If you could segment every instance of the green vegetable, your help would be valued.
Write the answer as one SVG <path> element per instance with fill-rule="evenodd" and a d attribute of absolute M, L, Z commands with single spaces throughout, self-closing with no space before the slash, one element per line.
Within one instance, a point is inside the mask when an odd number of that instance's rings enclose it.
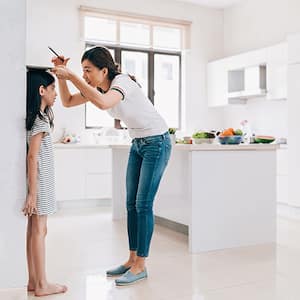
<path fill-rule="evenodd" d="M 243 134 L 242 130 L 241 129 L 238 129 L 234 130 L 234 135 L 238 135 L 242 136 Z"/>
<path fill-rule="evenodd" d="M 170 134 L 175 134 L 176 130 L 176 128 L 170 128 L 168 129 L 169 133 Z"/>
<path fill-rule="evenodd" d="M 215 134 L 210 132 L 209 132 L 200 131 L 195 133 L 191 136 L 194 138 L 215 138 Z"/>

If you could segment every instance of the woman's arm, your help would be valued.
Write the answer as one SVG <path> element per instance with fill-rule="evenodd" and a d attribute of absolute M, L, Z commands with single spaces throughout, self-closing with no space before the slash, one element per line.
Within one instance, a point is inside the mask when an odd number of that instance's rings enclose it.
<path fill-rule="evenodd" d="M 63 106 L 68 107 L 76 106 L 87 102 L 88 100 L 85 98 L 79 93 L 73 94 L 74 95 L 71 94 L 67 85 L 66 80 L 62 79 L 60 79 L 58 80 L 59 84 L 59 91 L 61 99 Z"/>
<path fill-rule="evenodd" d="M 63 106 L 68 107 L 76 106 L 87 102 L 88 100 L 85 98 L 79 93 L 73 94 L 73 96 L 70 92 L 65 79 L 58 79 L 60 96 Z M 70 59 L 71 58 L 65 58 L 64 56 L 60 56 L 60 58 L 56 57 L 52 57 L 52 63 L 53 63 L 55 67 L 62 66 L 66 67 L 67 64 Z M 63 64 L 61 60 L 61 59 L 63 59 Z"/>
<path fill-rule="evenodd" d="M 38 166 L 38 155 L 42 138 L 44 134 L 44 133 L 41 132 L 31 137 L 27 157 L 27 166 L 28 188 L 28 192 L 23 210 L 24 214 L 27 215 L 31 216 L 36 210 L 37 188 Z"/>
<path fill-rule="evenodd" d="M 122 97 L 123 97 L 121 93 L 115 90 L 109 90 L 107 93 L 103 94 L 94 88 L 89 85 L 82 79 L 63 65 L 60 65 L 51 70 L 54 72 L 59 79 L 59 81 L 63 81 L 70 80 L 74 85 L 82 94 L 76 94 L 71 97 L 77 96 L 76 99 L 71 99 L 69 94 L 67 94 L 65 90 L 63 92 L 66 98 L 64 100 L 69 106 L 73 106 L 72 103 L 83 101 L 83 99 L 91 102 L 99 108 L 103 110 L 109 109 L 114 106 L 121 101 Z M 66 82 L 63 83 L 67 89 Z M 62 88 L 64 89 L 63 85 Z"/>

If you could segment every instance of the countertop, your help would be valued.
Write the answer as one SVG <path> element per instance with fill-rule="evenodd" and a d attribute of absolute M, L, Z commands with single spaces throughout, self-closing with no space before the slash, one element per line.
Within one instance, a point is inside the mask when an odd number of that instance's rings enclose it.
<path fill-rule="evenodd" d="M 176 150 L 193 151 L 227 151 L 229 150 L 234 151 L 232 150 L 239 151 L 250 151 L 248 150 L 257 151 L 264 151 L 275 150 L 279 149 L 280 146 L 277 144 L 248 144 L 232 145 L 210 144 L 177 144 L 172 148 Z M 113 149 L 125 149 L 129 147 L 131 145 L 111 145 L 109 146 Z"/>
<path fill-rule="evenodd" d="M 235 151 L 250 151 L 248 150 L 257 151 L 267 151 L 281 149 L 287 149 L 287 145 L 271 144 L 248 144 L 232 145 L 210 144 L 177 144 L 172 147 L 176 150 L 191 151 L 228 151 L 226 150 Z M 80 144 L 82 143 L 68 144 L 57 143 L 53 145 L 55 149 L 83 149 L 87 148 L 98 149 L 96 148 L 103 149 L 128 149 L 131 144 Z"/>

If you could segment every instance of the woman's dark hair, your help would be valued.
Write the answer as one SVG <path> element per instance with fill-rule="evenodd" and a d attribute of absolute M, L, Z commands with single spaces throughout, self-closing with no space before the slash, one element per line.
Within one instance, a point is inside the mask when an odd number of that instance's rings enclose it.
<path fill-rule="evenodd" d="M 120 66 L 114 62 L 114 60 L 110 52 L 106 47 L 97 46 L 85 51 L 81 59 L 81 64 L 84 60 L 88 60 L 94 65 L 101 70 L 101 69 L 106 68 L 108 69 L 108 76 L 109 80 L 113 80 L 117 75 L 121 74 Z M 136 78 L 133 76 L 128 74 L 128 75 L 132 80 L 136 82 Z"/>
<path fill-rule="evenodd" d="M 55 78 L 48 72 L 44 70 L 29 70 L 27 73 L 27 94 L 26 98 L 27 102 L 26 108 L 26 129 L 31 130 L 37 116 L 42 120 L 47 121 L 40 111 L 41 101 L 41 96 L 39 92 L 40 87 L 42 86 L 46 88 L 54 82 L 55 82 Z M 53 121 L 54 117 L 53 112 L 51 108 L 47 106 L 44 112 L 47 116 L 49 120 L 51 129 L 54 126 Z"/>

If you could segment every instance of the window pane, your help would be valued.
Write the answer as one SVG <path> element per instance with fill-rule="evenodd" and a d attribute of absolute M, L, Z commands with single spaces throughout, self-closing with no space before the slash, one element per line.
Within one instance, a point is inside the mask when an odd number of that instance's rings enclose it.
<path fill-rule="evenodd" d="M 138 83 L 141 85 L 145 95 L 148 95 L 148 55 L 147 53 L 132 51 L 122 51 L 121 54 L 122 69 L 122 73 L 127 73 L 136 77 Z"/>
<path fill-rule="evenodd" d="M 87 102 L 86 105 L 86 127 L 114 127 L 114 120 L 107 112 L 100 109 L 96 107 L 96 106 L 89 102 Z M 114 49 L 109 49 L 110 52 L 113 58 L 114 58 L 115 53 Z M 86 51 L 87 50 L 93 47 L 86 47 Z"/>
<path fill-rule="evenodd" d="M 141 46 L 149 46 L 150 44 L 150 27 L 147 25 L 142 24 L 125 22 L 121 22 L 120 25 L 120 40 L 121 44 L 133 44 Z"/>
<path fill-rule="evenodd" d="M 155 93 L 154 104 L 159 113 L 164 117 L 169 127 L 173 127 L 178 128 L 179 126 L 179 75 L 179 56 L 169 55 L 155 54 L 154 59 L 154 87 Z"/>
<path fill-rule="evenodd" d="M 159 26 L 154 26 L 153 29 L 153 47 L 155 48 L 168 49 L 175 49 L 179 50 L 181 47 L 181 30 L 176 28 L 164 27 Z"/>
<path fill-rule="evenodd" d="M 117 26 L 115 21 L 108 19 L 99 18 L 95 17 L 85 17 L 85 27 L 84 25 L 85 33 L 85 39 L 88 40 L 97 40 L 111 42 L 116 42 L 116 37 L 117 29 L 116 31 Z"/>

